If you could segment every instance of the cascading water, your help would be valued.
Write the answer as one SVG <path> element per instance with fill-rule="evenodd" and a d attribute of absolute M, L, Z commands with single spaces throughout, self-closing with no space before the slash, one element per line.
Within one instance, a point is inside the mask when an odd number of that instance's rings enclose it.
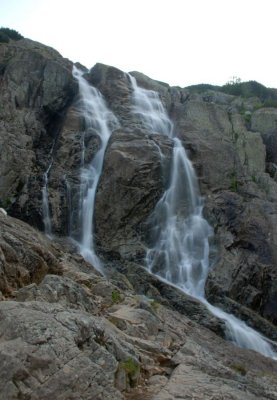
<path fill-rule="evenodd" d="M 157 204 L 151 219 L 154 222 L 152 230 L 152 238 L 153 242 L 152 247 L 148 250 L 146 260 L 148 269 L 170 282 L 177 285 L 187 293 L 197 297 L 204 297 L 204 287 L 208 272 L 209 258 L 209 248 L 208 237 L 212 234 L 212 230 L 208 223 L 202 216 L 202 202 L 198 192 L 198 187 L 196 178 L 191 164 L 180 141 L 176 137 L 173 140 L 173 148 L 170 184 Z"/>
<path fill-rule="evenodd" d="M 80 195 L 79 216 L 79 223 L 81 227 L 81 236 L 78 241 L 80 252 L 86 260 L 99 270 L 103 267 L 100 260 L 95 252 L 94 243 L 94 228 L 93 224 L 94 214 L 94 208 L 96 191 L 98 183 L 102 170 L 105 152 L 112 130 L 116 128 L 118 124 L 116 117 L 108 109 L 101 95 L 98 90 L 91 86 L 83 76 L 83 72 L 78 69 L 74 66 L 73 71 L 73 76 L 77 79 L 79 86 L 79 91 L 81 99 L 80 111 L 84 119 L 85 129 L 82 136 L 83 140 L 82 150 Z M 85 164 L 85 150 L 86 152 L 85 137 L 86 133 L 91 131 L 97 136 L 99 143 L 99 147 L 91 162 L 87 167 Z"/>
<path fill-rule="evenodd" d="M 160 100 L 158 94 L 154 91 L 147 90 L 139 87 L 138 86 L 135 78 L 129 74 L 129 78 L 131 82 L 133 89 L 133 104 L 134 102 L 133 111 L 136 115 L 137 114 L 143 126 L 148 132 L 164 134 L 164 135 L 172 137 L 173 133 L 173 125 L 171 121 L 168 117 Z"/>
<path fill-rule="evenodd" d="M 43 175 L 43 179 L 42 196 L 42 209 L 43 215 L 44 231 L 47 237 L 51 239 L 52 237 L 52 226 L 51 222 L 49 206 L 48 189 L 48 174 L 46 171 Z"/>
<path fill-rule="evenodd" d="M 52 225 L 51 221 L 49 205 L 48 186 L 48 179 L 49 175 L 53 162 L 53 153 L 55 144 L 55 140 L 50 151 L 50 161 L 47 169 L 43 175 L 42 199 L 42 211 L 43 215 L 44 231 L 46 235 L 49 239 L 53 239 L 52 230 Z"/>
<path fill-rule="evenodd" d="M 70 183 L 67 177 L 67 175 L 65 175 L 64 178 L 64 180 L 66 188 L 66 193 L 67 211 L 68 209 L 67 215 L 68 213 L 67 230 L 68 236 L 70 237 L 72 233 L 72 212 L 73 214 L 72 205 L 72 192 Z"/>
<path fill-rule="evenodd" d="M 235 317 L 209 304 L 204 297 L 204 289 L 209 267 L 209 238 L 212 234 L 212 229 L 202 215 L 203 204 L 199 191 L 197 179 L 192 165 L 188 158 L 180 140 L 173 135 L 173 125 L 169 119 L 157 93 L 138 87 L 134 77 L 129 75 L 133 91 L 134 113 L 139 116 L 143 128 L 149 130 L 147 132 L 164 134 L 173 140 L 173 150 L 169 184 L 161 198 L 158 202 L 151 217 L 151 244 L 146 256 L 146 265 L 150 272 L 155 274 L 161 279 L 181 289 L 186 293 L 195 297 L 203 303 L 210 312 L 225 322 L 227 338 L 239 346 L 254 350 L 268 357 L 277 359 L 277 354 L 272 348 L 267 339 Z"/>

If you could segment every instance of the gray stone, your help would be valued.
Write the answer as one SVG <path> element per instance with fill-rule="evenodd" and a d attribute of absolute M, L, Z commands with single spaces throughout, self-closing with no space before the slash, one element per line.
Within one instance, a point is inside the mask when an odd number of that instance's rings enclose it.
<path fill-rule="evenodd" d="M 47 273 L 61 274 L 61 269 L 57 255 L 55 250 L 47 239 L 37 231 L 25 223 L 8 216 L 4 216 L 0 215 L 0 289 L 4 295 L 9 296 L 14 290 L 26 285 L 33 283 L 40 283 Z"/>
<path fill-rule="evenodd" d="M 252 114 L 251 123 L 251 129 L 255 131 L 257 131 L 263 134 L 269 134 L 276 133 L 277 131 L 277 110 L 274 108 L 262 108 L 257 110 Z"/>
<path fill-rule="evenodd" d="M 172 149 L 172 141 L 164 136 L 147 132 L 132 111 L 132 89 L 129 75 L 116 68 L 97 63 L 84 77 L 100 90 L 120 124 L 110 138 L 96 197 L 95 220 L 96 248 L 105 263 L 105 278 L 75 253 L 77 249 L 64 238 L 69 234 L 78 239 L 80 235 L 78 217 L 81 154 L 84 126 L 78 108 L 77 83 L 72 77 L 72 63 L 64 59 L 54 50 L 28 39 L 0 45 L 0 98 L 2 106 L 0 112 L 0 204 L 8 213 L 42 229 L 42 197 L 43 175 L 50 165 L 48 184 L 49 207 L 55 240 L 51 242 L 29 225 L 0 213 L 0 354 L 2 367 L 0 373 L 0 398 L 8 399 L 106 399 L 135 398 L 166 399 L 185 398 L 276 399 L 276 363 L 253 352 L 238 349 L 224 340 L 224 324 L 208 312 L 204 305 L 144 271 L 145 253 L 149 239 L 149 218 L 168 183 Z M 206 293 L 211 302 L 240 317 L 269 337 L 276 340 L 277 246 L 276 109 L 255 109 L 261 106 L 257 98 L 243 99 L 213 91 L 197 94 L 153 80 L 138 72 L 132 73 L 143 88 L 157 91 L 175 126 L 175 132 L 185 146 L 199 177 L 201 192 L 205 198 L 204 214 L 214 229 L 210 255 L 211 268 L 206 287 Z M 88 147 L 83 158 L 88 165 L 100 144 L 92 130 L 83 137 Z M 161 161 L 161 152 L 165 157 L 165 163 Z"/>
<path fill-rule="evenodd" d="M 146 224 L 152 210 L 162 194 L 165 176 L 163 174 L 159 145 L 165 157 L 169 160 L 172 147 L 171 141 L 164 137 L 156 135 L 148 135 L 141 132 L 127 133 L 118 131 L 113 134 L 107 149 L 105 163 L 99 184 L 95 208 L 95 229 L 97 242 L 106 253 L 116 253 L 123 257 L 140 258 L 144 257 L 145 249 L 140 237 L 146 234 Z"/>
<path fill-rule="evenodd" d="M 45 302 L 26 302 L 22 304 L 14 302 L 1 302 L 0 307 L 0 315 L 1 323 L 0 334 L 1 338 L 0 353 L 1 365 L 6 367 L 1 369 L 0 386 L 1 399 L 6 400 L 25 397 L 32 399 L 49 399 L 49 397 L 64 399 L 76 399 L 81 397 L 85 399 L 118 399 L 122 398 L 120 394 L 113 386 L 114 374 L 117 368 L 117 363 L 114 357 L 101 345 L 97 343 L 97 321 L 91 317 L 72 310 L 68 311 L 59 305 L 51 305 Z"/>

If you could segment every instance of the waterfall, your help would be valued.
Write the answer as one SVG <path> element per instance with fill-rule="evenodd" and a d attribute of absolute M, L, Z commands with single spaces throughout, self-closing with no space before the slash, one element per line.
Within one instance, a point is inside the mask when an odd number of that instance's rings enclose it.
<path fill-rule="evenodd" d="M 204 287 L 208 272 L 209 258 L 209 245 L 208 238 L 212 234 L 212 230 L 208 223 L 202 216 L 202 202 L 198 192 L 198 187 L 193 168 L 179 139 L 173 138 L 173 149 L 170 182 L 162 197 L 157 204 L 152 215 L 152 246 L 148 249 L 146 259 L 147 266 L 150 271 L 178 286 L 187 293 L 196 297 L 204 297 Z"/>
<path fill-rule="evenodd" d="M 173 125 L 171 121 L 168 117 L 160 100 L 158 94 L 154 91 L 148 90 L 138 87 L 137 83 L 135 78 L 129 74 L 129 76 L 133 89 L 133 111 L 139 118 L 141 122 L 143 127 L 149 132 L 154 133 L 159 133 L 171 137 L 173 136 Z"/>
<path fill-rule="evenodd" d="M 67 232 L 69 237 L 71 237 L 72 233 L 72 211 L 73 213 L 72 206 L 72 192 L 70 183 L 67 177 L 65 174 L 64 179 L 66 189 L 66 193 L 67 211 Z"/>
<path fill-rule="evenodd" d="M 151 243 L 146 255 L 146 266 L 150 272 L 172 285 L 179 288 L 186 293 L 198 299 L 206 306 L 208 310 L 225 323 L 227 338 L 240 347 L 254 350 L 268 357 L 277 359 L 277 354 L 272 348 L 269 340 L 248 326 L 237 318 L 209 304 L 205 298 L 204 288 L 209 268 L 209 238 L 213 233 L 212 229 L 202 215 L 203 203 L 199 190 L 198 183 L 193 167 L 187 156 L 180 140 L 174 136 L 173 125 L 169 119 L 157 93 L 138 87 L 134 77 L 129 75 L 133 91 L 133 112 L 138 115 L 141 122 L 142 128 L 153 134 L 157 133 L 165 135 L 172 139 L 173 147 L 170 177 L 169 182 L 162 197 L 158 202 L 150 218 L 151 228 Z"/>
<path fill-rule="evenodd" d="M 42 209 L 43 215 L 44 231 L 47 237 L 51 239 L 52 237 L 52 227 L 50 215 L 49 205 L 48 186 L 48 172 L 43 173 L 43 178 L 42 197 Z"/>
<path fill-rule="evenodd" d="M 81 101 L 80 104 L 80 110 L 81 114 L 84 119 L 84 130 L 82 133 L 82 146 L 81 169 L 80 176 L 81 180 L 80 187 L 79 214 L 79 219 L 78 223 L 81 228 L 81 234 L 77 241 L 79 246 L 80 252 L 84 258 L 96 268 L 101 271 L 103 265 L 95 252 L 94 233 L 94 209 L 96 192 L 98 183 L 102 170 L 105 152 L 112 130 L 116 128 L 118 124 L 116 117 L 108 109 L 103 98 L 97 89 L 91 86 L 83 76 L 83 72 L 73 66 L 73 75 L 78 82 Z M 87 134 L 91 134 L 95 136 L 98 142 L 98 148 L 90 163 L 86 164 L 85 160 L 86 144 L 86 138 Z"/>
<path fill-rule="evenodd" d="M 49 239 L 53 239 L 52 230 L 52 226 L 50 212 L 49 205 L 48 184 L 48 179 L 49 175 L 53 162 L 53 153 L 55 144 L 55 140 L 50 151 L 50 161 L 46 170 L 43 176 L 42 198 L 42 210 L 44 227 L 44 231 L 46 235 Z"/>

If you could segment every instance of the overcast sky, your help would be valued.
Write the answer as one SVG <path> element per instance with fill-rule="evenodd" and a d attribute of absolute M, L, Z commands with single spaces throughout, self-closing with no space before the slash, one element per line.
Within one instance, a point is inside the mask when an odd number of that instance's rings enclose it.
<path fill-rule="evenodd" d="M 277 87 L 277 59 L 276 46 L 277 30 L 276 26 L 277 0 L 99 0 L 0 0 L 0 25 L 17 30 L 24 36 L 53 47 L 65 57 L 77 61 L 90 68 L 97 62 L 115 66 L 126 72 L 136 70 L 144 73 L 152 78 L 183 87 L 198 83 L 224 84 L 234 75 L 244 80 L 256 80 L 269 87 Z"/>

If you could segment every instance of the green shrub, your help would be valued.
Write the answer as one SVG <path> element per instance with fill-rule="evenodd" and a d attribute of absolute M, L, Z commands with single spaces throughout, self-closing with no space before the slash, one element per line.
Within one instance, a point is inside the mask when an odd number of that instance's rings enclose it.
<path fill-rule="evenodd" d="M 135 387 L 138 383 L 140 375 L 140 365 L 136 361 L 131 358 L 127 358 L 129 359 L 120 362 L 118 368 L 119 371 L 124 369 L 126 376 L 126 380 L 127 386 L 129 382 L 130 387 Z"/>
<path fill-rule="evenodd" d="M 112 302 L 114 303 L 118 303 L 122 301 L 122 297 L 120 292 L 116 290 L 115 290 L 113 291 L 112 292 Z"/>
<path fill-rule="evenodd" d="M 252 116 L 251 112 L 245 112 L 243 115 L 244 120 L 247 126 L 250 126 Z"/>
<path fill-rule="evenodd" d="M 240 82 L 232 84 L 228 83 L 221 87 L 221 91 L 228 94 L 244 97 L 244 98 L 257 97 L 259 98 L 261 102 L 263 107 L 277 107 L 277 89 L 272 88 L 268 88 L 258 82 L 254 81 L 249 81 L 247 82 Z"/>
<path fill-rule="evenodd" d="M 266 107 L 277 107 L 277 89 L 273 88 L 268 88 L 258 82 L 254 81 L 241 82 L 239 78 L 234 77 L 233 79 L 222 86 L 219 86 L 207 84 L 201 84 L 188 86 L 187 89 L 192 93 L 203 93 L 207 91 L 212 90 L 235 96 L 240 96 L 243 98 L 257 97 L 261 102 L 257 108 Z"/>
<path fill-rule="evenodd" d="M 17 40 L 15 41 L 22 39 L 23 37 L 21 34 L 14 30 L 13 29 L 1 27 L 0 30 L 0 42 L 5 43 L 9 42 L 10 38 L 12 40 Z"/>
<path fill-rule="evenodd" d="M 121 362 L 120 365 L 126 372 L 130 377 L 135 377 L 139 371 L 140 369 L 140 368 L 139 364 L 134 361 L 133 359 L 129 358 L 126 360 Z"/>
<path fill-rule="evenodd" d="M 0 30 L 0 43 L 8 43 L 9 41 L 9 40 L 8 36 L 4 33 L 3 34 Z"/>
<path fill-rule="evenodd" d="M 186 87 L 187 90 L 188 88 L 191 93 L 202 93 L 208 91 L 208 90 L 219 91 L 221 90 L 221 87 L 219 86 L 208 84 L 195 84 L 197 85 L 193 85 Z"/>

